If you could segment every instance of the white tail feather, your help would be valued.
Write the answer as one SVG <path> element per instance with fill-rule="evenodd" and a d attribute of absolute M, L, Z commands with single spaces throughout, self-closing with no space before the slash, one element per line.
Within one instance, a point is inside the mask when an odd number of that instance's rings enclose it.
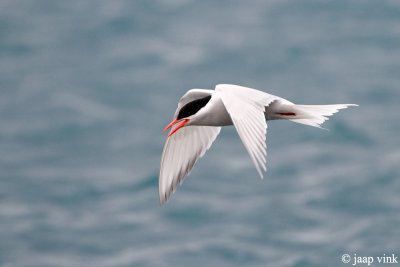
<path fill-rule="evenodd" d="M 344 109 L 350 106 L 359 106 L 355 104 L 334 104 L 332 105 L 283 105 L 288 108 L 288 112 L 292 112 L 296 114 L 295 116 L 284 116 L 284 119 L 290 120 L 294 122 L 316 127 L 321 128 L 321 126 L 325 121 L 329 119 L 328 117 L 339 111 L 340 109 Z"/>

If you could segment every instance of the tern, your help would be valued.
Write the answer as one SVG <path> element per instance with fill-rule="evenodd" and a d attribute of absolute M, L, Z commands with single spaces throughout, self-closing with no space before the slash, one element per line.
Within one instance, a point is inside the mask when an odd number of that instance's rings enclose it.
<path fill-rule="evenodd" d="M 271 120 L 283 119 L 320 128 L 322 124 L 333 114 L 350 106 L 358 106 L 354 104 L 310 105 L 297 105 L 283 98 L 254 89 L 237 85 L 225 84 L 218 84 L 214 90 L 202 89 L 192 89 L 186 92 L 180 99 L 172 121 L 164 128 L 164 132 L 170 129 L 162 154 L 159 178 L 159 196 L 161 205 L 165 203 L 176 189 L 178 184 L 182 183 L 185 176 L 189 174 L 198 159 L 204 155 L 218 135 L 222 126 L 234 125 L 240 138 L 244 145 L 261 178 L 266 170 L 266 139 L 267 125 L 266 121 Z"/>

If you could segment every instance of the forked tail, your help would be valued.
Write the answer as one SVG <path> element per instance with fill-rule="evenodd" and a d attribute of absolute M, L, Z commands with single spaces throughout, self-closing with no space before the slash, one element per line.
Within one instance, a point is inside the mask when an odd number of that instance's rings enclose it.
<path fill-rule="evenodd" d="M 344 109 L 350 106 L 359 106 L 355 104 L 334 104 L 332 105 L 284 105 L 280 106 L 280 110 L 276 114 L 279 119 L 285 119 L 290 120 L 294 122 L 312 126 L 322 128 L 321 126 L 325 121 L 329 119 L 328 117 L 339 111 L 340 109 Z"/>

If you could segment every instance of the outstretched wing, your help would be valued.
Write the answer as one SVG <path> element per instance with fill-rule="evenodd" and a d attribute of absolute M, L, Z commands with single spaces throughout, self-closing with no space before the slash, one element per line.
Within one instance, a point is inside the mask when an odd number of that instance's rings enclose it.
<path fill-rule="evenodd" d="M 216 91 L 220 96 L 225 107 L 230 116 L 237 131 L 259 174 L 262 178 L 263 174 L 266 170 L 266 139 L 267 125 L 264 112 L 266 107 L 272 102 L 281 98 L 253 89 L 235 85 L 222 84 L 216 86 Z"/>
<path fill-rule="evenodd" d="M 160 204 L 165 203 L 173 192 L 175 191 L 178 183 L 182 183 L 185 176 L 189 173 L 196 162 L 210 147 L 220 132 L 221 127 L 203 126 L 188 126 L 182 128 L 166 140 L 162 156 L 159 177 L 159 190 Z"/>

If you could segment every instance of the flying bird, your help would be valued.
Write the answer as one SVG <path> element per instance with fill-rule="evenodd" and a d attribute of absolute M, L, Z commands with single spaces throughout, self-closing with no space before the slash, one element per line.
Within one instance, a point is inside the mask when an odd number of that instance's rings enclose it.
<path fill-rule="evenodd" d="M 358 105 L 352 104 L 312 105 L 297 105 L 283 98 L 250 88 L 231 84 L 218 84 L 214 90 L 202 89 L 192 89 L 186 92 L 180 99 L 172 121 L 164 128 L 164 132 L 170 129 L 162 154 L 159 178 L 159 191 L 160 205 L 164 204 L 176 189 L 177 185 L 182 183 L 185 176 L 189 174 L 197 160 L 204 155 L 218 135 L 222 126 L 234 125 L 245 147 L 261 178 L 266 170 L 266 137 L 267 125 L 266 121 L 271 120 L 283 119 L 320 128 L 322 123 L 339 110 Z"/>

